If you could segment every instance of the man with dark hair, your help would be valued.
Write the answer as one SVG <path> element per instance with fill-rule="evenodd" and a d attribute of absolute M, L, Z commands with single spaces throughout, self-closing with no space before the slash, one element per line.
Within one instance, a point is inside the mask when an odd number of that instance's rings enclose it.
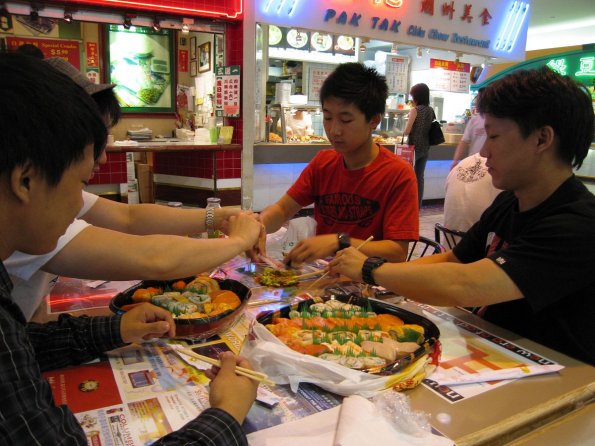
<path fill-rule="evenodd" d="M 33 57 L 40 59 L 44 59 L 45 56 L 38 46 L 32 44 L 28 44 L 26 43 L 21 45 L 14 51 L 17 53 Z"/>
<path fill-rule="evenodd" d="M 175 324 L 170 311 L 145 303 L 121 315 L 109 317 L 73 317 L 63 314 L 58 321 L 45 324 L 27 324 L 23 314 L 10 295 L 12 286 L 2 262 L 16 249 L 31 254 L 41 254 L 53 249 L 58 239 L 76 215 L 82 204 L 82 190 L 91 176 L 95 158 L 105 145 L 106 129 L 103 120 L 90 96 L 69 78 L 36 58 L 15 54 L 1 54 L 0 59 L 0 109 L 9 110 L 0 121 L 0 272 L 0 390 L 2 397 L 0 412 L 0 444 L 13 445 L 41 444 L 46 445 L 68 444 L 87 445 L 87 438 L 78 421 L 67 406 L 56 406 L 49 383 L 41 375 L 41 371 L 55 369 L 90 361 L 102 353 L 127 344 L 164 335 L 175 336 Z M 166 436 L 153 444 L 222 445 L 248 444 L 240 425 L 255 398 L 257 385 L 253 381 L 235 374 L 235 364 L 250 367 L 248 362 L 231 354 L 221 356 L 222 368 L 209 371 L 212 380 L 210 390 L 211 407 L 181 429 Z"/>
<path fill-rule="evenodd" d="M 252 217 L 232 208 L 218 209 L 213 213 L 213 225 L 217 228 L 225 227 L 229 237 L 205 240 L 186 237 L 206 230 L 206 211 L 202 209 L 176 209 L 154 204 L 131 205 L 117 202 L 83 191 L 83 205 L 77 217 L 59 240 L 55 249 L 42 255 L 34 256 L 16 251 L 4 263 L 14 285 L 13 294 L 27 319 L 31 319 L 43 298 L 49 293 L 57 275 L 84 279 L 127 280 L 139 279 L 164 280 L 190 276 L 213 268 L 254 246 L 258 240 L 261 224 Z M 113 90 L 114 84 L 95 84 L 63 58 L 47 58 L 46 63 L 72 79 L 93 98 L 106 125 L 113 126 L 120 120 L 121 110 Z M 102 147 L 95 161 L 94 171 L 99 171 L 100 165 L 107 162 L 106 147 Z M 109 258 L 110 262 L 97 262 L 96 258 Z M 231 224 L 229 217 L 237 216 Z M 210 256 L 201 255 L 208 251 Z"/>
<path fill-rule="evenodd" d="M 482 94 L 478 106 L 485 119 L 487 139 L 480 152 L 484 157 L 494 186 L 504 190 L 452 251 L 419 259 L 406 265 L 385 263 L 383 259 L 369 258 L 350 248 L 340 252 L 331 263 L 331 270 L 368 283 L 375 282 L 408 298 L 433 305 L 448 306 L 481 307 L 485 319 L 548 347 L 595 365 L 595 337 L 592 325 L 595 312 L 595 224 L 595 198 L 573 174 L 573 167 L 579 167 L 588 152 L 594 128 L 594 115 L 590 95 L 585 87 L 546 68 L 515 72 L 489 85 Z"/>
<path fill-rule="evenodd" d="M 361 248 L 366 254 L 386 257 L 394 261 L 403 261 L 407 255 L 408 241 L 418 239 L 419 222 L 415 176 L 412 168 L 408 163 L 372 141 L 372 133 L 383 117 L 388 91 L 385 79 L 374 70 L 359 63 L 346 63 L 339 66 L 323 83 L 320 93 L 324 129 L 334 149 L 321 150 L 308 165 L 283 197 L 261 212 L 260 217 L 268 232 L 273 232 L 302 208 L 314 202 L 314 214 L 317 224 L 317 235 L 298 243 L 287 256 L 286 261 L 300 263 L 331 256 L 339 249 L 351 244 L 357 246 L 371 235 L 375 239 Z"/>

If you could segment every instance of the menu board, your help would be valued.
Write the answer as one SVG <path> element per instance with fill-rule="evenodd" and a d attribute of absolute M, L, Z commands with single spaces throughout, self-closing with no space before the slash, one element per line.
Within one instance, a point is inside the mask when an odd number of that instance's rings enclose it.
<path fill-rule="evenodd" d="M 436 59 L 430 59 L 430 68 L 432 72 L 432 76 L 430 77 L 429 86 L 431 90 L 436 90 L 460 93 L 468 93 L 470 81 L 470 64 Z"/>
<path fill-rule="evenodd" d="M 409 61 L 408 57 L 393 55 L 388 55 L 386 59 L 386 72 L 385 70 L 386 81 L 389 89 L 389 93 L 400 93 L 408 91 L 408 81 Z"/>
<path fill-rule="evenodd" d="M 216 101 L 215 106 L 216 116 L 221 117 L 240 117 L 240 65 L 234 65 L 228 66 L 217 67 L 216 74 Z"/>
<path fill-rule="evenodd" d="M 319 101 L 320 91 L 323 83 L 328 76 L 333 72 L 336 67 L 335 65 L 323 64 L 309 64 L 308 81 L 308 101 Z"/>

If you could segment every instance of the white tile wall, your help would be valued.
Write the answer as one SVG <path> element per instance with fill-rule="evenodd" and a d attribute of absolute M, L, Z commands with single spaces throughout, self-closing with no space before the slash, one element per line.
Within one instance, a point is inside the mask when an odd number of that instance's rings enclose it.
<path fill-rule="evenodd" d="M 254 164 L 253 195 L 253 209 L 258 212 L 267 206 L 276 202 L 287 190 L 295 181 L 307 164 L 305 163 L 297 163 L 293 164 Z"/>

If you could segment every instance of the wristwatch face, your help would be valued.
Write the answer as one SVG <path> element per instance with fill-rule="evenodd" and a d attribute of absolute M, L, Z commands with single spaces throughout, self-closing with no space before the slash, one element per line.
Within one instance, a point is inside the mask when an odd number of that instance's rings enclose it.
<path fill-rule="evenodd" d="M 350 239 L 350 237 L 348 233 L 338 233 L 338 238 L 339 250 L 347 248 L 351 246 Z"/>

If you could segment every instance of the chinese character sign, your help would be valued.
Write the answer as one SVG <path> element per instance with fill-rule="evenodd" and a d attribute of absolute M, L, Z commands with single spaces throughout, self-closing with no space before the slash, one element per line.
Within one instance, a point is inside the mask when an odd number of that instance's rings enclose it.
<path fill-rule="evenodd" d="M 240 83 L 240 66 L 234 65 L 232 66 L 225 66 L 217 67 L 216 73 L 215 96 L 215 108 L 216 116 L 221 117 L 240 117 L 240 96 L 241 92 Z"/>

